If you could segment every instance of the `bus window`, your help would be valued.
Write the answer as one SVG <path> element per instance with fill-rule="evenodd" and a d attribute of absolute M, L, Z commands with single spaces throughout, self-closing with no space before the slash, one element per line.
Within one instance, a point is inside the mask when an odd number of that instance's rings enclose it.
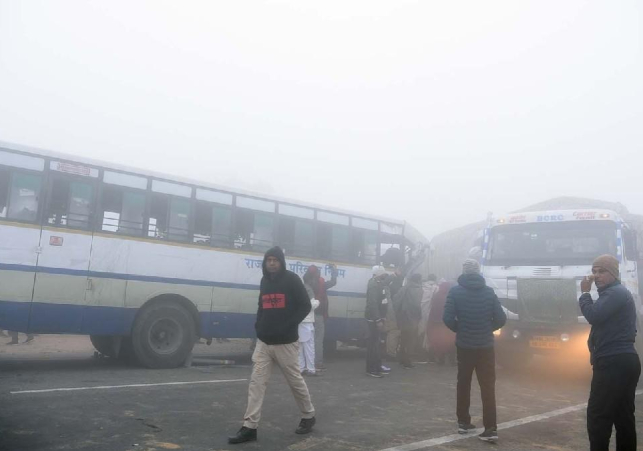
<path fill-rule="evenodd" d="M 235 232 L 235 240 L 234 244 L 236 248 L 251 250 L 259 252 L 264 252 L 273 246 L 274 238 L 274 219 L 273 215 L 266 213 L 255 212 L 248 210 L 238 209 L 236 213 Z"/>
<path fill-rule="evenodd" d="M 215 205 L 213 208 L 212 216 L 213 234 L 212 242 L 213 246 L 231 248 L 232 240 L 232 210 L 227 207 Z"/>
<path fill-rule="evenodd" d="M 170 206 L 169 233 L 170 240 L 183 241 L 187 240 L 189 232 L 189 221 L 190 201 L 182 198 L 172 198 Z"/>
<path fill-rule="evenodd" d="M 195 215 L 195 226 L 193 238 L 193 242 L 199 244 L 210 244 L 217 247 L 225 247 L 227 248 L 231 246 L 232 212 L 230 208 L 222 206 L 210 204 L 205 202 L 198 202 L 196 206 Z"/>
<path fill-rule="evenodd" d="M 353 253 L 355 261 L 362 264 L 373 265 L 377 263 L 377 250 L 378 232 L 359 229 L 353 229 Z"/>
<path fill-rule="evenodd" d="M 320 258 L 341 261 L 350 261 L 350 246 L 351 242 L 350 235 L 350 228 L 345 226 L 334 225 L 323 223 L 318 223 L 317 228 L 317 253 Z"/>
<path fill-rule="evenodd" d="M 0 218 L 6 218 L 7 216 L 8 205 L 9 195 L 9 185 L 10 175 L 8 170 L 4 169 L 0 169 Z"/>
<path fill-rule="evenodd" d="M 212 233 L 212 225 L 213 221 L 212 208 L 210 204 L 203 202 L 197 202 L 195 209 L 195 220 L 193 238 L 193 243 L 207 245 L 211 243 Z"/>
<path fill-rule="evenodd" d="M 90 184 L 81 182 L 59 179 L 55 179 L 53 182 L 50 202 L 48 208 L 47 219 L 47 223 L 56 226 L 65 226 L 82 229 L 88 229 L 90 224 L 90 220 L 93 198 L 93 188 Z"/>
<path fill-rule="evenodd" d="M 168 237 L 168 228 L 167 223 L 169 207 L 169 198 L 170 197 L 158 194 L 153 194 L 151 200 L 147 236 L 152 238 L 167 239 Z"/>
<path fill-rule="evenodd" d="M 403 240 L 401 236 L 384 233 L 380 233 L 380 251 L 379 262 L 388 267 L 392 266 L 397 268 L 402 267 L 405 263 L 405 257 L 402 244 Z"/>
<path fill-rule="evenodd" d="M 286 254 L 301 257 L 312 257 L 314 248 L 314 224 L 309 221 L 281 216 L 279 222 L 279 244 L 284 250 Z"/>
<path fill-rule="evenodd" d="M 41 176 L 37 175 L 18 173 L 14 173 L 12 177 L 9 197 L 8 218 L 13 219 L 33 222 L 36 221 L 37 217 L 41 187 Z"/>
<path fill-rule="evenodd" d="M 103 231 L 116 232 L 121 234 L 139 236 L 142 234 L 145 202 L 145 194 L 142 192 L 124 190 L 114 187 L 105 187 L 103 192 L 101 205 L 102 211 L 101 218 L 102 216 L 101 229 Z"/>

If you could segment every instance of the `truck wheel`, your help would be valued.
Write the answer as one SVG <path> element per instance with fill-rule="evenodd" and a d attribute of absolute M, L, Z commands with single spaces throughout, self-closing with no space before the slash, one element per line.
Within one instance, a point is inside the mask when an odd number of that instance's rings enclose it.
<path fill-rule="evenodd" d="M 114 344 L 114 337 L 107 335 L 91 335 L 90 340 L 92 344 L 98 352 L 108 357 L 116 357 L 116 352 Z"/>
<path fill-rule="evenodd" d="M 163 301 L 150 304 L 141 311 L 135 322 L 132 333 L 132 348 L 137 359 L 144 367 L 157 369 L 164 368 L 175 368 L 183 365 L 193 348 L 195 341 L 195 324 L 189 312 L 178 303 L 169 301 Z"/>

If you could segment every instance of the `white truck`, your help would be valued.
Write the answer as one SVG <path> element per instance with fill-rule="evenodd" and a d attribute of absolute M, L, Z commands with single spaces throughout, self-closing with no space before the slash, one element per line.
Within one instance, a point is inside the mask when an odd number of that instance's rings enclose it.
<path fill-rule="evenodd" d="M 637 309 L 637 327 L 641 322 L 642 311 L 637 265 L 640 260 L 635 231 L 614 211 L 595 209 L 578 209 L 514 213 L 503 216 L 491 216 L 483 234 L 479 249 L 483 276 L 496 293 L 508 313 L 508 323 L 496 336 L 497 358 L 500 365 L 507 367 L 520 367 L 528 363 L 534 354 L 561 355 L 580 358 L 588 353 L 586 343 L 590 328 L 578 307 L 581 279 L 591 273 L 592 260 L 603 253 L 616 256 L 620 263 L 620 279 L 633 295 Z M 637 336 L 637 349 L 643 348 Z M 593 297 L 598 297 L 594 290 Z"/>

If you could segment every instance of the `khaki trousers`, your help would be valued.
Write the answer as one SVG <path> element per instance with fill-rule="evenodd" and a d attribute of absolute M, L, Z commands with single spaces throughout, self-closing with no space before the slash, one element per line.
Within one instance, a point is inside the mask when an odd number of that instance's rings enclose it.
<path fill-rule="evenodd" d="M 309 419 L 315 417 L 315 412 L 307 386 L 300 372 L 299 363 L 299 342 L 279 345 L 268 345 L 258 339 L 252 358 L 253 369 L 249 386 L 247 411 L 244 416 L 243 426 L 253 429 L 257 428 L 260 420 L 262 406 L 266 389 L 272 370 L 273 364 L 276 363 L 280 368 L 289 385 L 303 418 Z"/>

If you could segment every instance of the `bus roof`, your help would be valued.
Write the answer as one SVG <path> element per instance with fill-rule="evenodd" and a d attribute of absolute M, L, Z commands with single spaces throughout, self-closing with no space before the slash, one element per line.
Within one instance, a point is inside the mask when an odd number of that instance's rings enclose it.
<path fill-rule="evenodd" d="M 619 222 L 623 222 L 622 218 L 614 211 L 605 209 L 572 209 L 567 210 L 553 210 L 513 213 L 502 215 L 494 215 L 490 220 L 490 227 L 511 224 L 538 223 L 580 221 L 595 220 Z"/>
<path fill-rule="evenodd" d="M 127 166 L 59 152 L 18 144 L 0 141 L 0 150 L 12 151 L 47 158 L 57 158 L 71 162 L 104 168 L 111 170 L 160 179 L 203 188 L 208 188 L 229 193 L 249 196 L 289 204 L 303 206 L 320 210 L 354 216 L 404 226 L 405 229 L 410 226 L 406 221 L 330 207 L 322 205 L 285 198 L 239 189 L 183 177 L 155 172 Z M 412 229 L 414 235 L 420 233 Z M 425 242 L 429 241 L 422 236 Z"/>

